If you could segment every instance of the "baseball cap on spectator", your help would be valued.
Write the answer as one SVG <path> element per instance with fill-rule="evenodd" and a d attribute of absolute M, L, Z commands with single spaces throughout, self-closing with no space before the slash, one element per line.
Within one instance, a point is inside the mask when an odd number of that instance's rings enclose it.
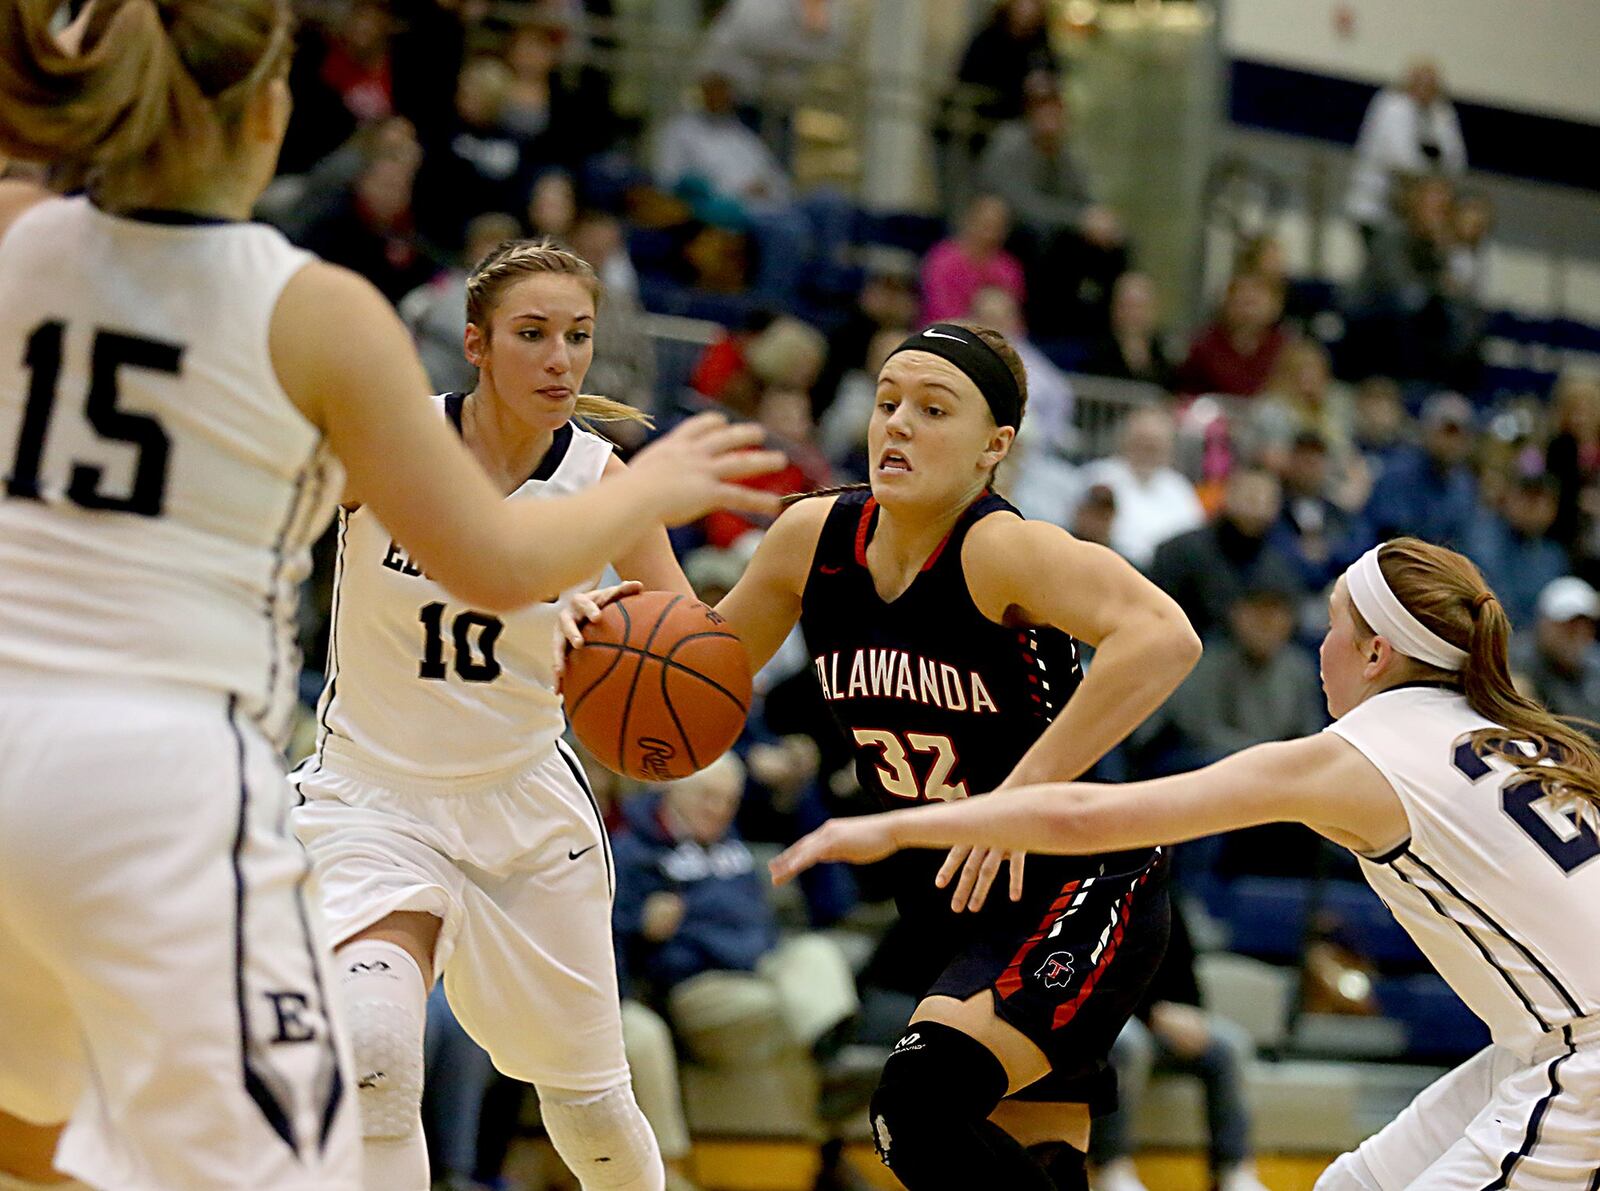
<path fill-rule="evenodd" d="M 1540 618 L 1563 624 L 1579 617 L 1600 621 L 1600 594 L 1589 584 L 1577 576 L 1566 576 L 1550 581 L 1541 591 L 1536 604 Z"/>
<path fill-rule="evenodd" d="M 1443 391 L 1432 394 L 1425 400 L 1421 411 L 1421 422 L 1426 428 L 1449 427 L 1460 429 L 1470 429 L 1474 423 L 1474 412 L 1470 403 L 1458 393 Z"/>

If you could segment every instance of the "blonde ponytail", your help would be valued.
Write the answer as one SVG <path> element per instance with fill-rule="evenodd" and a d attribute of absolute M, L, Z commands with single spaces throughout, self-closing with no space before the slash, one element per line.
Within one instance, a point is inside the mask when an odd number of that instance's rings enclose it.
<path fill-rule="evenodd" d="M 655 423 L 650 415 L 631 405 L 601 395 L 580 394 L 576 399 L 573 417 L 586 424 L 597 422 L 633 422 L 652 429 Z"/>
<path fill-rule="evenodd" d="M 1600 811 L 1600 750 L 1580 728 L 1586 721 L 1557 716 L 1516 689 L 1509 669 L 1510 624 L 1504 609 L 1472 562 L 1456 552 L 1412 538 L 1398 538 L 1382 545 L 1378 558 L 1385 580 L 1398 599 L 1426 628 L 1467 653 L 1467 662 L 1458 674 L 1437 670 L 1438 679 L 1458 682 L 1472 711 L 1500 726 L 1473 733 L 1475 750 L 1494 755 L 1545 784 L 1550 790 L 1586 800 Z M 1357 613 L 1358 626 L 1371 633 Z"/>
<path fill-rule="evenodd" d="M 158 150 L 168 150 L 169 165 L 202 163 L 219 130 L 237 117 L 256 84 L 286 69 L 292 46 L 290 17 L 285 0 L 94 0 L 75 52 L 63 46 L 49 28 L 56 0 L 5 0 L 0 3 L 0 150 L 22 160 L 50 163 L 81 179 L 111 168 L 141 169 Z"/>

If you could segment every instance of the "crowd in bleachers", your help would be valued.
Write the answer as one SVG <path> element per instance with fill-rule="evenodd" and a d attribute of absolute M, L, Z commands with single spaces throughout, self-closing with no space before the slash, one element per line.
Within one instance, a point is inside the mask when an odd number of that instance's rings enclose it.
<path fill-rule="evenodd" d="M 1362 133 L 1349 210 L 1369 251 L 1359 278 L 1342 289 L 1290 276 L 1282 246 L 1269 233 L 1244 241 L 1199 325 L 1180 335 L 1177 299 L 1138 269 L 1139 245 L 1073 149 L 1072 120 L 1039 0 L 1004 0 L 961 53 L 949 93 L 981 130 L 967 199 L 946 218 L 862 211 L 841 193 L 796 183 L 792 110 L 808 71 L 846 55 L 848 8 L 828 0 L 729 0 L 707 29 L 679 109 L 644 123 L 621 112 L 590 51 L 609 42 L 610 3 L 536 0 L 506 19 L 482 0 L 345 0 L 307 9 L 293 76 L 296 107 L 280 170 L 260 212 L 302 244 L 369 277 L 400 308 L 439 390 L 469 390 L 475 378 L 460 356 L 465 268 L 509 235 L 548 234 L 591 259 L 605 283 L 589 388 L 649 409 L 662 424 L 707 403 L 761 422 L 790 453 L 790 467 L 760 482 L 791 493 L 865 476 L 864 436 L 878 364 L 919 321 L 968 316 L 1006 331 L 1028 364 L 1030 401 L 1020 440 L 998 483 L 1025 512 L 1119 551 L 1177 599 L 1207 644 L 1189 681 L 1096 774 L 1117 779 L 1178 772 L 1255 743 L 1313 732 L 1325 722 L 1314 653 L 1332 580 L 1373 542 L 1409 532 L 1469 553 L 1515 621 L 1518 676 L 1556 711 L 1600 721 L 1600 380 L 1578 370 L 1511 391 L 1484 361 L 1483 271 L 1493 212 L 1463 184 L 1466 156 L 1436 69 L 1415 67 L 1402 87 L 1380 93 Z M 795 642 L 758 677 L 759 700 L 737 764 L 685 787 L 617 801 L 618 939 L 640 1095 L 672 1159 L 687 1149 L 674 1053 L 707 1067 L 796 1057 L 821 1064 L 823 1120 L 857 1107 L 849 1071 L 834 1070 L 846 1043 L 891 1043 L 916 990 L 896 975 L 894 932 L 869 931 L 856 953 L 818 959 L 880 893 L 871 872 L 815 871 L 786 922 L 767 900 L 751 846 L 785 844 L 829 815 L 865 809 Z M 1204 940 L 1294 962 L 1257 922 L 1259 879 L 1327 872 L 1328 855 L 1308 833 L 1264 831 L 1192 848 L 1179 858 L 1186 892 L 1202 899 Z M 490 1073 L 452 1029 L 441 1003 L 433 1031 L 436 1170 L 459 1180 L 494 1177 L 514 1115 L 479 1095 Z M 710 603 L 734 582 L 761 526 L 727 513 L 674 536 L 690 580 Z M 646 312 L 690 315 L 721 326 L 689 368 L 663 368 Z M 1332 913 L 1316 929 L 1357 956 L 1383 951 L 1363 924 Z M 1187 1062 L 1227 1064 L 1238 1046 L 1198 1042 Z"/>

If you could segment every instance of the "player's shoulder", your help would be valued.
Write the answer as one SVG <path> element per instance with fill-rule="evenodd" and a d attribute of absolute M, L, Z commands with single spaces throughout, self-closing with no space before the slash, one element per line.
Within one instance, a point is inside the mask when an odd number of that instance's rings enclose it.
<path fill-rule="evenodd" d="M 0 239 L 4 238 L 18 219 L 28 212 L 49 201 L 61 201 L 59 197 L 49 190 L 37 184 L 17 179 L 0 180 Z"/>
<path fill-rule="evenodd" d="M 1038 556 L 1027 552 L 1057 548 L 1074 540 L 1066 531 L 1048 522 L 1026 519 L 1013 507 L 1002 501 L 978 518 L 970 527 L 962 544 L 962 559 L 967 566 L 1024 567 Z"/>
<path fill-rule="evenodd" d="M 803 497 L 786 506 L 769 531 L 788 537 L 795 537 L 814 531 L 818 533 L 835 507 L 861 506 L 871 494 L 865 490 L 852 490 L 844 492 Z"/>

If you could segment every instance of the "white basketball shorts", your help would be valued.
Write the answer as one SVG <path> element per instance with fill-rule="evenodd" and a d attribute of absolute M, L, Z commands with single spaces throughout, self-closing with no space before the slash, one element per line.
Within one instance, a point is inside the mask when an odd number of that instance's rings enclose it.
<path fill-rule="evenodd" d="M 605 1090 L 627 1081 L 611 925 L 614 882 L 609 844 L 599 809 L 575 757 L 560 744 L 546 757 L 520 773 L 473 783 L 441 783 L 363 768 L 346 755 L 307 760 L 289 778 L 306 801 L 292 813 L 292 826 L 311 854 L 323 910 L 336 946 L 394 911 L 422 911 L 442 919 L 434 966 L 458 1019 L 503 1073 L 526 1082 L 583 1092 Z"/>
<path fill-rule="evenodd" d="M 177 686 L 7 673 L 0 680 L 0 1110 L 36 1124 L 68 1123 L 55 1160 L 61 1170 L 95 1187 L 132 1191 L 359 1191 L 359 1123 L 345 1042 L 325 1012 L 327 945 L 302 893 L 309 865 L 285 824 L 289 803 L 276 751 L 225 695 Z"/>
<path fill-rule="evenodd" d="M 1591 1018 L 1557 1029 L 1530 1059 L 1491 1045 L 1423 1090 L 1394 1121 L 1361 1144 L 1357 1152 L 1383 1191 L 1457 1191 L 1496 1191 L 1501 1188 L 1580 1191 L 1600 1185 L 1600 1019 Z M 1341 1185 L 1339 1160 L 1319 1181 L 1319 1187 Z"/>

